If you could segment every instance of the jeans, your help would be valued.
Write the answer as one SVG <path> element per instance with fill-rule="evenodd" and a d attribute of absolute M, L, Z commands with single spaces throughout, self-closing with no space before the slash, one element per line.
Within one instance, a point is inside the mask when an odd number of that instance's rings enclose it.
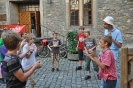
<path fill-rule="evenodd" d="M 105 82 L 104 84 L 104 79 L 101 79 L 101 81 L 100 88 L 104 88 Z M 114 88 L 120 88 L 120 84 L 117 78 L 116 87 Z"/>

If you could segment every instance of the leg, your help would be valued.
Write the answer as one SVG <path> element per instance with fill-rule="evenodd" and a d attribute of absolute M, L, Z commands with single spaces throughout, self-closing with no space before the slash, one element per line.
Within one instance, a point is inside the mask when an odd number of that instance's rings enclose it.
<path fill-rule="evenodd" d="M 83 67 L 82 66 L 82 60 L 79 60 L 79 66 Z"/>
<path fill-rule="evenodd" d="M 59 68 L 59 62 L 60 58 L 59 54 L 54 55 L 56 56 L 56 68 Z"/>
<path fill-rule="evenodd" d="M 86 65 L 85 70 L 87 71 L 87 75 L 85 76 L 85 80 L 89 79 L 90 77 L 91 79 L 90 72 L 90 63 L 91 59 L 86 56 L 85 57 Z"/>
<path fill-rule="evenodd" d="M 54 58 L 55 56 L 52 52 L 51 56 L 51 60 L 52 68 L 54 68 Z"/>
<path fill-rule="evenodd" d="M 120 83 L 118 79 L 117 78 L 116 87 L 114 88 L 120 88 Z"/>
<path fill-rule="evenodd" d="M 100 88 L 104 88 L 104 79 L 102 78 L 100 82 Z"/>
<path fill-rule="evenodd" d="M 92 60 L 94 70 L 95 72 L 96 70 L 97 74 L 99 69 L 97 64 L 93 61 Z M 96 51 L 95 54 L 96 56 Z"/>
<path fill-rule="evenodd" d="M 54 69 L 54 60 L 55 56 L 52 52 L 51 55 L 51 60 L 52 70 L 51 70 L 53 73 Z"/>
<path fill-rule="evenodd" d="M 35 78 L 35 74 L 33 72 L 32 75 L 30 77 L 31 88 L 34 88 L 34 86 L 36 83 Z"/>
<path fill-rule="evenodd" d="M 75 70 L 81 70 L 82 69 L 82 65 L 83 55 L 83 50 L 78 50 L 79 63 L 79 66 L 75 68 L 77 69 Z"/>

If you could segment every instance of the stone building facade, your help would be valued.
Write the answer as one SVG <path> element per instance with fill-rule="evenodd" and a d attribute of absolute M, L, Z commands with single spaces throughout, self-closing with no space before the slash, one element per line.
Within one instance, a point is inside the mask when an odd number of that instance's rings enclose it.
<path fill-rule="evenodd" d="M 79 28 L 79 26 L 83 26 L 87 29 L 90 29 L 91 33 L 91 35 L 97 38 L 98 40 L 99 36 L 103 35 L 104 28 L 103 27 L 103 21 L 102 21 L 105 17 L 109 15 L 114 17 L 115 21 L 115 23 L 114 23 L 117 28 L 121 30 L 123 37 L 124 42 L 123 45 L 126 46 L 131 46 L 132 43 L 133 45 L 133 36 L 132 38 L 133 32 L 133 0 L 91 0 L 92 2 L 91 8 L 92 14 L 91 20 L 91 25 L 84 26 L 83 24 L 84 24 L 83 20 L 84 20 L 83 16 L 83 12 L 82 12 L 84 0 L 80 0 L 78 0 L 79 4 L 78 9 L 79 7 L 79 17 L 78 22 L 79 22 L 77 26 L 73 26 L 70 21 L 71 15 L 70 6 L 71 0 L 0 0 L 0 14 L 6 14 L 6 20 L 2 21 L 0 21 L 0 25 L 7 24 L 18 24 L 19 22 L 19 9 L 18 5 L 22 4 L 23 3 L 38 3 L 39 7 L 40 15 L 40 23 L 41 33 L 41 37 L 51 37 L 52 35 L 51 33 L 55 32 L 59 33 L 59 36 L 64 36 L 63 39 L 64 39 L 67 32 L 71 30 L 78 30 Z M 72 0 L 73 2 L 77 0 Z M 85 0 L 86 1 L 91 1 L 89 0 Z"/>

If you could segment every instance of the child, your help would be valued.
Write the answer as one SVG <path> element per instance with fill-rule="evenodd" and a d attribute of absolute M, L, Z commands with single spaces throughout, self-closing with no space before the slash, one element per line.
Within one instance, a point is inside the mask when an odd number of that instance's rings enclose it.
<path fill-rule="evenodd" d="M 5 76 L 3 76 L 2 63 L 2 55 L 0 51 L 0 82 L 3 82 L 3 77 Z M 0 50 L 2 45 L 3 45 L 3 41 L 1 37 L 1 35 L 3 31 L 4 30 L 0 30 Z"/>
<path fill-rule="evenodd" d="M 99 67 L 100 67 L 99 72 L 99 77 L 104 79 L 104 88 L 115 88 L 117 80 L 116 69 L 114 56 L 112 52 L 109 48 L 111 46 L 112 42 L 112 38 L 109 36 L 104 36 L 106 37 L 102 37 L 100 40 L 99 44 L 102 49 L 103 49 L 101 53 L 99 55 L 98 60 L 94 54 L 94 52 L 92 52 L 92 53 L 88 55 L 90 59 L 91 59 L 95 62 L 96 62 Z"/>
<path fill-rule="evenodd" d="M 79 28 L 80 32 L 77 36 L 78 43 L 76 48 L 78 51 L 79 62 L 79 66 L 76 67 L 76 71 L 79 70 L 83 69 L 82 68 L 82 67 L 83 53 L 84 48 L 83 44 L 84 40 L 86 37 L 84 34 L 84 27 L 81 27 Z"/>
<path fill-rule="evenodd" d="M 22 59 L 22 67 L 25 69 L 29 68 L 34 64 L 36 63 L 36 59 L 35 56 L 37 49 L 36 45 L 34 43 L 35 36 L 31 33 L 26 35 L 26 39 L 27 43 L 23 46 L 22 53 L 22 54 L 26 52 L 27 51 L 28 51 L 29 47 L 31 51 L 29 51 L 26 56 Z M 32 75 L 31 74 L 30 79 L 31 87 L 34 88 L 35 83 L 36 84 L 35 80 L 35 76 L 33 72 Z"/>
<path fill-rule="evenodd" d="M 95 39 L 90 37 L 90 31 L 89 30 L 85 30 L 86 39 L 84 41 L 84 45 L 85 51 L 89 53 L 90 52 L 94 51 L 95 54 L 96 52 L 96 48 L 97 44 Z M 84 56 L 86 57 L 85 61 L 86 59 L 86 68 L 85 68 L 87 72 L 87 75 L 85 76 L 85 80 L 89 79 L 90 77 L 91 79 L 90 72 L 90 64 L 91 60 L 92 59 L 88 58 L 88 56 Z M 92 60 L 94 68 L 94 69 L 97 73 L 98 72 L 98 68 L 97 64 L 93 61 Z"/>
<path fill-rule="evenodd" d="M 21 38 L 22 40 L 26 38 L 26 33 L 24 32 L 21 33 Z"/>
<path fill-rule="evenodd" d="M 42 63 L 41 61 L 37 61 L 30 69 L 23 69 L 22 66 L 19 61 L 17 54 L 17 52 L 20 46 L 21 37 L 15 32 L 11 30 L 7 31 L 2 33 L 2 37 L 4 44 L 5 45 L 7 50 L 8 50 L 7 54 L 5 55 L 4 64 L 4 72 L 6 79 L 6 88 L 25 88 L 26 84 L 26 81 L 31 74 L 38 68 L 42 67 Z"/>
<path fill-rule="evenodd" d="M 59 68 L 59 61 L 60 59 L 59 52 L 60 54 L 59 49 L 60 45 L 61 47 L 61 42 L 57 37 L 57 33 L 53 33 L 53 40 L 51 40 L 50 45 L 50 46 L 52 49 L 51 57 L 52 59 L 52 64 L 51 62 L 52 66 L 52 70 L 51 70 L 53 73 L 54 69 L 54 61 L 56 58 L 56 71 L 60 71 Z"/>

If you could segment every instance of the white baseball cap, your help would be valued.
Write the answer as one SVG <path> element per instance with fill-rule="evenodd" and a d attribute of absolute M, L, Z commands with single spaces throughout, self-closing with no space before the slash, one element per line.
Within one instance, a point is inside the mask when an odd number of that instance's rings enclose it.
<path fill-rule="evenodd" d="M 106 23 L 111 25 L 114 26 L 113 21 L 114 23 L 114 18 L 110 16 L 108 16 L 102 21 L 106 22 Z"/>

